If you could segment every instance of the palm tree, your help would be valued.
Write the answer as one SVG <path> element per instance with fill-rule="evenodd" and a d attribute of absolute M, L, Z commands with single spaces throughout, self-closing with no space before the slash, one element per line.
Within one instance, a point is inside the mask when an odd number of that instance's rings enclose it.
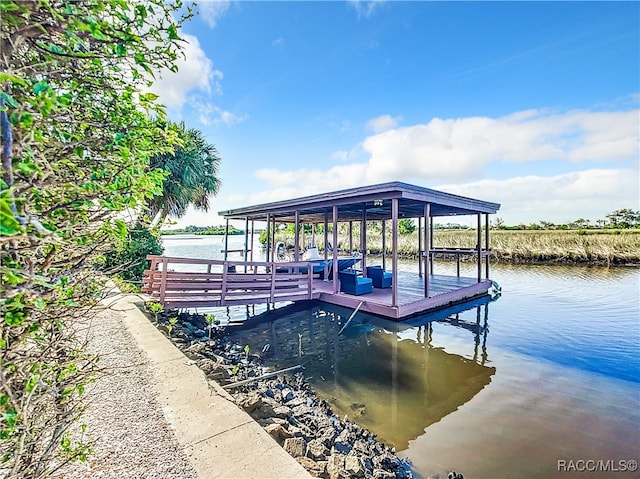
<path fill-rule="evenodd" d="M 179 217 L 184 215 L 189 205 L 193 205 L 197 210 L 209 211 L 209 195 L 217 195 L 222 182 L 218 176 L 219 166 L 221 160 L 214 145 L 207 142 L 199 130 L 185 128 L 184 121 L 175 126 L 182 144 L 175 147 L 173 154 L 164 154 L 153 157 L 150 162 L 150 167 L 163 169 L 170 173 L 163 184 L 163 193 L 150 201 L 147 212 L 154 225 L 158 224 L 168 216 Z"/>

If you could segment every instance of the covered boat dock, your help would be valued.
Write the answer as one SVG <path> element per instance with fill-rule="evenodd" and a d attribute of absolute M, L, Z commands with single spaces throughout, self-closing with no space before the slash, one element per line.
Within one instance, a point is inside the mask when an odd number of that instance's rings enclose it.
<path fill-rule="evenodd" d="M 240 220 L 245 222 L 244 261 L 229 261 L 227 256 L 230 252 L 226 238 L 224 261 L 152 257 L 152 267 L 147 273 L 144 290 L 150 293 L 167 306 L 182 307 L 315 299 L 372 313 L 397 320 L 462 302 L 488 293 L 494 283 L 489 279 L 490 267 L 489 215 L 496 213 L 501 205 L 398 182 L 391 182 L 223 211 L 219 213 L 227 222 Z M 477 233 L 476 247 L 469 249 L 432 247 L 435 217 L 475 216 Z M 419 257 L 417 275 L 400 270 L 398 260 L 399 222 L 403 219 L 417 220 Z M 471 256 L 477 263 L 476 277 L 459 276 L 446 276 L 433 274 L 433 261 L 436 254 L 451 254 L 459 263 L 462 256 Z M 368 259 L 367 222 L 378 222 L 382 229 L 382 256 Z M 267 224 L 266 261 L 254 262 L 253 240 L 256 222 Z M 294 224 L 292 252 L 283 258 L 281 249 L 275 247 L 276 232 L 281 224 Z M 189 274 L 170 272 L 170 264 L 196 262 L 207 267 L 205 271 Z M 339 226 L 347 224 L 348 239 L 339 246 L 347 252 L 345 257 L 338 247 L 339 243 Z M 359 227 L 359 245 L 354 245 L 353 226 Z M 333 267 L 344 263 L 354 265 L 343 271 Z M 386 228 L 390 229 L 391 244 L 387 245 Z M 305 254 L 305 232 L 309 243 Z M 177 277 L 173 286 L 169 277 Z M 369 268 L 374 262 L 378 268 Z M 228 286 L 235 279 L 236 285 Z"/>

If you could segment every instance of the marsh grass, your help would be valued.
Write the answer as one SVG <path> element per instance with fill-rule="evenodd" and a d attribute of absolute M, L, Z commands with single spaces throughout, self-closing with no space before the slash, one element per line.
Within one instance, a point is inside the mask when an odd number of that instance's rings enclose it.
<path fill-rule="evenodd" d="M 547 262 L 564 263 L 621 264 L 640 264 L 640 229 L 614 230 L 490 230 L 490 241 L 493 261 L 519 263 Z M 475 248 L 478 233 L 474 230 L 435 230 L 433 241 L 434 247 L 465 248 Z M 413 258 L 418 256 L 418 233 L 400 236 L 398 240 L 398 252 L 400 257 Z M 382 254 L 381 232 L 369 232 L 367 238 L 368 254 Z M 341 251 L 349 251 L 349 240 L 347 234 L 339 234 L 339 243 Z M 293 243 L 293 238 L 285 235 L 278 235 L 277 241 L 284 241 L 290 247 Z M 357 251 L 360 240 L 357 232 L 352 239 L 353 249 Z M 386 250 L 390 255 L 392 246 L 389 234 L 386 241 Z M 323 246 L 321 238 L 317 238 L 317 244 L 322 250 Z M 482 231 L 482 240 L 484 243 L 484 231 Z"/>

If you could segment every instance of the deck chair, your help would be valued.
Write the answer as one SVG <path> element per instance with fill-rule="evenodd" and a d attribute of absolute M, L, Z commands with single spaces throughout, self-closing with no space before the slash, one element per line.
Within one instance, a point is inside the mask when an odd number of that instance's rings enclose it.
<path fill-rule="evenodd" d="M 371 293 L 373 289 L 372 279 L 360 276 L 356 270 L 348 269 L 339 272 L 340 286 L 340 291 L 352 295 L 359 295 Z"/>
<path fill-rule="evenodd" d="M 384 271 L 381 266 L 368 266 L 366 269 L 367 273 L 367 277 L 372 279 L 373 287 L 378 288 L 390 288 L 392 285 L 392 274 Z"/>

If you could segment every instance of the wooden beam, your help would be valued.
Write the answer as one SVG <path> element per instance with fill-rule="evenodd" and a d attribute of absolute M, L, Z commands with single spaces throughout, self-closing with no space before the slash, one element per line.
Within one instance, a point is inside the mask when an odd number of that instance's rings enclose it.
<path fill-rule="evenodd" d="M 397 307 L 398 301 L 398 227 L 399 205 L 399 200 L 395 198 L 391 200 L 392 204 L 392 257 L 392 299 L 391 303 L 392 307 Z"/>
<path fill-rule="evenodd" d="M 423 272 L 422 247 L 422 217 L 418 217 L 418 259 L 419 273 L 419 277 L 422 277 Z"/>
<path fill-rule="evenodd" d="M 338 206 L 334 205 L 332 209 L 333 238 L 333 260 L 332 264 L 333 282 L 333 289 L 334 295 L 338 290 Z"/>
<path fill-rule="evenodd" d="M 366 268 L 367 246 L 367 236 L 366 231 L 367 227 L 366 226 L 367 218 L 366 203 L 363 203 L 362 207 L 363 207 L 362 211 L 361 222 L 361 231 L 360 233 L 361 237 L 360 246 L 362 257 L 362 265 L 363 273 L 366 277 Z"/>
<path fill-rule="evenodd" d="M 434 242 L 434 229 L 433 218 L 430 216 L 428 216 L 429 225 L 430 237 L 430 242 L 429 249 L 431 249 L 431 246 Z M 433 257 L 430 256 L 429 260 L 430 262 L 430 274 L 433 275 L 434 267 L 434 262 Z M 425 229 L 427 227 L 426 223 L 425 225 Z M 431 208 L 430 206 L 430 210 L 431 212 Z"/>
<path fill-rule="evenodd" d="M 226 222 L 225 229 L 224 248 L 224 260 L 226 261 L 228 258 L 228 244 L 229 224 L 229 220 L 227 217 Z"/>
<path fill-rule="evenodd" d="M 477 246 L 476 244 L 477 251 L 477 279 L 480 283 L 482 279 L 482 240 L 481 230 L 482 224 L 481 217 L 481 213 L 477 213 Z"/>
<path fill-rule="evenodd" d="M 431 260 L 431 243 L 432 241 L 430 224 L 431 206 L 430 202 L 424 205 L 424 221 L 425 225 L 424 230 L 424 294 L 425 298 L 430 298 L 430 293 L 429 289 L 430 287 L 430 277 L 432 269 Z"/>
<path fill-rule="evenodd" d="M 490 253 L 489 255 L 490 247 L 490 235 L 489 214 L 485 214 L 485 248 L 487 252 L 485 258 L 485 278 L 489 280 L 490 272 Z"/>
<path fill-rule="evenodd" d="M 382 220 L 382 265 L 383 269 L 386 269 L 386 220 Z"/>
<path fill-rule="evenodd" d="M 299 230 L 300 218 L 300 214 L 299 210 L 295 210 L 295 218 L 294 235 L 295 235 L 294 242 L 294 261 L 299 261 L 300 257 L 299 258 L 300 247 L 299 238 L 300 234 Z"/>

